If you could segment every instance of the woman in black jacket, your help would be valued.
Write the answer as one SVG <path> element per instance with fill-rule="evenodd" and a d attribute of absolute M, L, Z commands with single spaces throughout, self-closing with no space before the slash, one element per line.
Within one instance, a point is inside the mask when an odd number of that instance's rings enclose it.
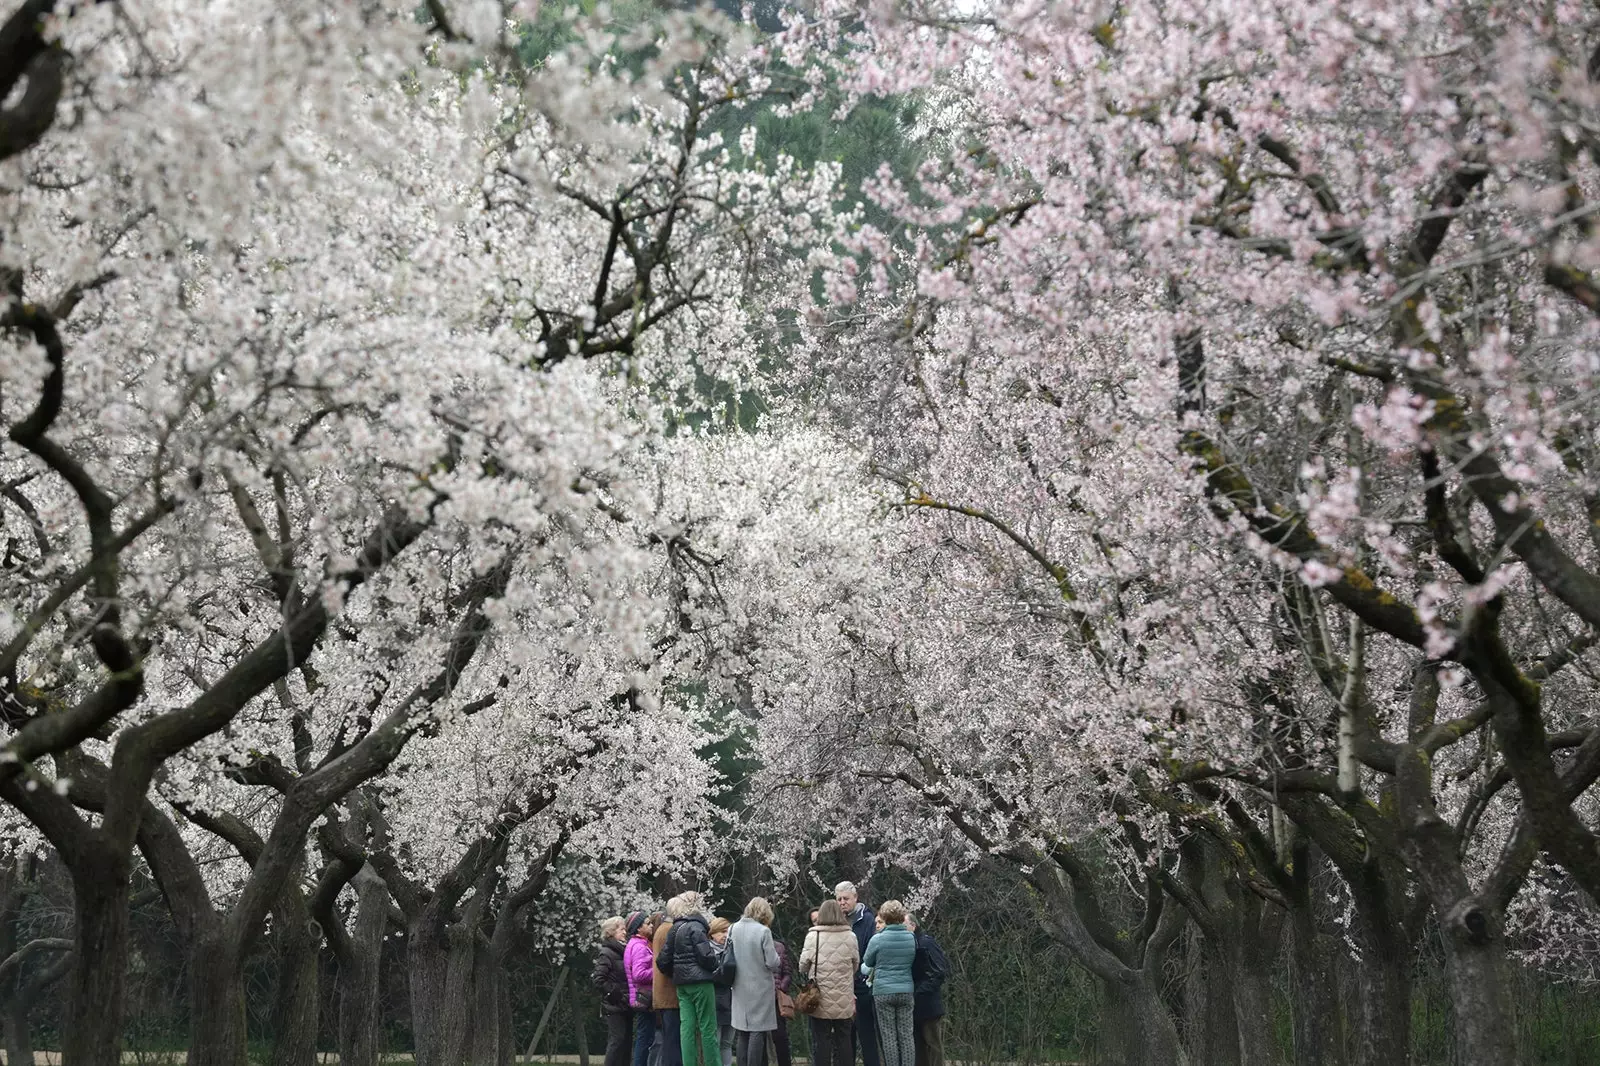
<path fill-rule="evenodd" d="M 679 999 L 680 1048 L 683 1066 L 721 1066 L 715 1006 L 715 990 L 712 979 L 718 960 L 709 938 L 708 921 L 700 911 L 701 899 L 697 893 L 685 893 L 675 898 L 669 916 L 676 910 L 682 917 L 675 917 L 669 936 L 656 965 L 674 981 Z"/>
<path fill-rule="evenodd" d="M 606 918 L 601 924 L 601 944 L 595 960 L 591 981 L 601 994 L 601 1007 L 607 1030 L 607 1042 L 603 1066 L 630 1066 L 633 1038 L 633 1012 L 628 1000 L 628 983 L 624 957 L 626 946 L 626 922 L 621 916 Z"/>

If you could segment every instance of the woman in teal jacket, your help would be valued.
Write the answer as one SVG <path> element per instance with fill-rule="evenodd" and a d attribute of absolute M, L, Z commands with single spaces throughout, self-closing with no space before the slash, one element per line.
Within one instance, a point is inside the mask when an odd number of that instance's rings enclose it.
<path fill-rule="evenodd" d="M 912 970 L 916 949 L 914 936 L 905 926 L 906 910 L 901 901 L 889 900 L 880 905 L 878 916 L 885 926 L 868 943 L 861 968 L 871 984 L 874 1008 L 876 1013 L 882 1066 L 915 1066 L 914 1032 L 914 985 Z"/>

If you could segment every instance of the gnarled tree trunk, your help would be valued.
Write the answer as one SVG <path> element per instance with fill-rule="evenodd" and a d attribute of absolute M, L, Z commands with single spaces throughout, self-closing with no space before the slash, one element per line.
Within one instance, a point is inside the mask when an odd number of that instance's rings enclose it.
<path fill-rule="evenodd" d="M 339 1001 L 338 1044 L 341 1066 L 378 1066 L 380 1053 L 380 966 L 382 946 L 388 920 L 389 894 L 387 885 L 369 865 L 362 868 L 353 881 L 357 894 L 357 902 L 354 926 L 339 954 L 337 985 Z"/>
<path fill-rule="evenodd" d="M 1357 970 L 1358 992 L 1358 1013 L 1356 1025 L 1356 1063 L 1360 1066 L 1402 1066 L 1410 1061 L 1410 1037 L 1412 982 L 1411 974 L 1412 954 L 1410 942 L 1393 930 L 1373 929 L 1367 921 L 1361 921 L 1361 956 Z"/>
<path fill-rule="evenodd" d="M 77 861 L 70 864 L 74 891 L 75 944 L 74 961 L 69 977 L 62 1048 L 62 1066 L 121 1066 L 121 1046 L 130 924 L 129 897 L 131 888 L 132 854 L 110 846 L 91 845 Z"/>
<path fill-rule="evenodd" d="M 1284 914 L 1280 908 L 1269 905 L 1235 881 L 1231 890 L 1237 895 L 1235 903 L 1237 938 L 1230 944 L 1232 996 L 1238 1035 L 1239 1057 L 1242 1066 L 1276 1066 L 1278 1060 L 1272 1028 L 1271 975 L 1282 937 Z"/>
<path fill-rule="evenodd" d="M 292 880 L 280 895 L 274 911 L 278 967 L 273 1014 L 273 1042 L 270 1066 L 316 1066 L 319 1013 L 319 992 L 318 953 L 321 941 L 320 931 L 310 915 L 303 892 Z"/>
<path fill-rule="evenodd" d="M 191 1027 L 187 1066 L 248 1066 L 245 998 L 242 963 L 223 921 L 213 918 L 202 923 L 193 937 L 189 954 Z"/>
<path fill-rule="evenodd" d="M 1302 838 L 1295 846 L 1293 870 L 1293 890 L 1289 896 L 1289 981 L 1292 1010 L 1293 1061 L 1298 1066 L 1345 1066 L 1344 1017 L 1335 968 L 1335 955 L 1329 937 L 1322 935 L 1317 905 L 1321 897 L 1313 894 L 1320 871 L 1326 867 L 1321 851 Z"/>
<path fill-rule="evenodd" d="M 1171 1012 L 1161 998 L 1153 976 L 1146 968 L 1131 972 L 1136 976 L 1123 983 L 1122 991 L 1129 1031 L 1127 1038 L 1127 1066 L 1187 1066 L 1189 1060 L 1181 1044 Z"/>

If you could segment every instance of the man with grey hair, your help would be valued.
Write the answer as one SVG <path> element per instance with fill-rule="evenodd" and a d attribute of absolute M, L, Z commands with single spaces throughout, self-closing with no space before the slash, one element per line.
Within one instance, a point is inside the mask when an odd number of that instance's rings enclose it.
<path fill-rule="evenodd" d="M 855 977 L 856 1012 L 854 1022 L 854 1042 L 859 1051 L 863 1066 L 880 1066 L 880 1061 L 876 1017 L 871 989 L 863 975 L 858 972 Z M 846 917 L 857 940 L 860 953 L 864 958 L 868 942 L 875 933 L 875 914 L 860 901 L 857 887 L 852 881 L 842 881 L 835 887 L 835 897 Z"/>

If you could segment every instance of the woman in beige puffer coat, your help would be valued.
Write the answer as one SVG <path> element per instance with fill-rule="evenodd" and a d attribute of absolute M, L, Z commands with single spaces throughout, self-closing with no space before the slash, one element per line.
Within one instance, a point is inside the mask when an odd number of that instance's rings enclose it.
<path fill-rule="evenodd" d="M 819 906 L 816 924 L 807 933 L 799 962 L 800 972 L 816 982 L 820 992 L 819 1006 L 812 1019 L 812 1066 L 853 1066 L 854 1053 L 851 1041 L 852 1023 L 855 1011 L 855 976 L 860 963 L 858 942 L 838 903 L 831 899 Z"/>

